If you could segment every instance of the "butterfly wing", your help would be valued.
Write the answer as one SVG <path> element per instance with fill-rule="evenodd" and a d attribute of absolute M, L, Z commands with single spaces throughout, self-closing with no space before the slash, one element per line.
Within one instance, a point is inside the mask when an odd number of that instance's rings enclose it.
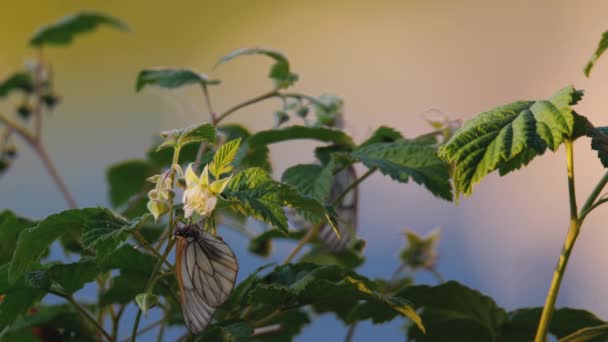
<path fill-rule="evenodd" d="M 234 286 L 238 269 L 238 264 L 234 253 L 224 241 L 206 232 L 199 232 L 197 237 L 192 236 L 180 238 L 178 245 L 176 266 L 181 293 L 182 309 L 186 325 L 193 334 L 201 333 L 211 320 L 216 308 L 227 300 Z"/>

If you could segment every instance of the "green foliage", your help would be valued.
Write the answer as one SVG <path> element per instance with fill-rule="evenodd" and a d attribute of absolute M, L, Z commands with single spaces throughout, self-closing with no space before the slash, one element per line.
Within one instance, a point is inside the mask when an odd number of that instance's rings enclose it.
<path fill-rule="evenodd" d="M 157 170 L 148 162 L 144 160 L 128 160 L 111 166 L 106 172 L 110 195 L 110 202 L 115 208 L 126 203 L 135 195 L 141 193 L 148 183 L 146 179 L 157 173 Z"/>
<path fill-rule="evenodd" d="M 446 200 L 452 200 L 452 195 L 451 186 L 449 180 L 449 168 L 447 164 L 438 158 L 436 150 L 431 146 L 418 143 L 414 141 L 402 140 L 389 143 L 379 143 L 369 144 L 363 147 L 358 148 L 352 152 L 352 156 L 356 159 L 361 161 L 369 168 L 377 168 L 384 174 L 389 176 L 396 181 L 406 183 L 411 178 L 417 183 L 423 185 L 436 196 Z"/>
<path fill-rule="evenodd" d="M 235 322 L 233 323 L 229 322 L 225 324 L 217 324 L 205 330 L 203 334 L 194 339 L 194 342 L 217 341 L 233 342 L 250 341 L 253 330 L 246 323 L 240 322 Z"/>
<path fill-rule="evenodd" d="M 471 194 L 473 185 L 481 180 L 488 174 L 497 169 L 503 175 L 527 165 L 535 156 L 543 154 L 547 148 L 554 152 L 564 140 L 574 138 L 576 113 L 570 108 L 581 99 L 583 93 L 570 86 L 560 90 L 548 100 L 530 101 L 521 101 L 502 106 L 483 113 L 465 123 L 448 142 L 440 148 L 440 157 L 454 165 L 454 182 L 457 193 Z"/>
<path fill-rule="evenodd" d="M 0 264 L 4 264 L 10 261 L 12 258 L 13 253 L 16 247 L 17 239 L 20 233 L 25 229 L 34 226 L 34 222 L 27 219 L 16 216 L 15 214 L 7 210 L 0 213 Z"/>
<path fill-rule="evenodd" d="M 325 202 L 329 196 L 332 184 L 334 167 L 334 163 L 330 162 L 328 165 L 308 164 L 299 164 L 291 167 L 284 171 L 281 181 L 287 184 L 291 184 L 301 193 L 307 196 L 309 196 L 321 202 Z"/>
<path fill-rule="evenodd" d="M 314 199 L 300 194 L 296 189 L 289 185 L 274 181 L 262 168 L 250 168 L 235 175 L 228 186 L 227 196 L 228 200 L 237 201 L 236 207 L 242 212 L 272 225 L 283 232 L 287 232 L 288 226 L 287 218 L 283 210 L 284 206 L 297 208 L 305 217 L 313 223 L 318 223 L 326 220 L 338 235 L 337 220 L 336 215 L 332 208 L 325 206 Z"/>
<path fill-rule="evenodd" d="M 153 294 L 149 293 L 141 293 L 135 296 L 135 300 L 137 304 L 143 313 L 146 315 L 149 309 L 158 304 L 159 300 L 159 297 Z"/>
<path fill-rule="evenodd" d="M 216 138 L 216 135 L 214 126 L 210 124 L 198 124 L 182 129 L 178 129 L 162 132 L 161 135 L 164 141 L 157 147 L 157 151 L 170 147 L 180 149 L 184 146 L 195 143 L 200 143 L 204 141 L 214 142 Z"/>
<path fill-rule="evenodd" d="M 98 26 L 105 25 L 115 28 L 122 31 L 128 31 L 127 25 L 115 18 L 105 14 L 90 12 L 82 12 L 67 16 L 55 23 L 44 27 L 37 31 L 31 38 L 29 44 L 35 47 L 40 47 L 46 45 L 53 45 L 58 46 L 70 44 L 76 36 L 85 33 L 95 30 Z"/>
<path fill-rule="evenodd" d="M 249 167 L 260 167 L 267 171 L 271 171 L 272 168 L 269 157 L 269 148 L 265 145 L 248 146 L 247 140 L 251 137 L 251 133 L 243 126 L 236 124 L 231 124 L 227 125 L 223 125 L 217 128 L 218 131 L 225 135 L 227 141 L 238 139 L 240 138 L 242 142 L 240 148 L 235 157 L 234 164 L 237 169 L 245 169 Z"/>
<path fill-rule="evenodd" d="M 0 98 L 8 96 L 11 92 L 16 91 L 20 91 L 26 93 L 31 93 L 34 87 L 32 79 L 30 75 L 26 73 L 22 72 L 17 72 L 12 75 L 0 83 Z"/>
<path fill-rule="evenodd" d="M 598 127 L 589 129 L 587 134 L 591 137 L 591 148 L 597 151 L 598 157 L 604 167 L 608 167 L 608 127 Z"/>
<path fill-rule="evenodd" d="M 281 129 L 269 130 L 259 132 L 250 137 L 248 141 L 248 146 L 268 145 L 281 142 L 303 139 L 310 139 L 325 142 L 331 142 L 337 145 L 352 146 L 354 145 L 352 138 L 342 131 L 327 128 L 317 127 L 295 126 L 292 126 Z"/>
<path fill-rule="evenodd" d="M 147 86 L 152 85 L 170 89 L 179 88 L 184 86 L 197 84 L 204 87 L 208 85 L 217 85 L 221 81 L 209 79 L 207 75 L 186 69 L 145 69 L 140 72 L 137 78 L 136 85 L 136 91 L 138 92 Z"/>
<path fill-rule="evenodd" d="M 272 65 L 269 76 L 274 82 L 275 88 L 278 89 L 286 88 L 294 84 L 298 79 L 298 75 L 292 72 L 291 73 L 289 62 L 284 54 L 276 50 L 260 48 L 241 48 L 233 51 L 219 60 L 217 64 L 218 65 L 225 63 L 237 57 L 249 55 L 264 55 L 271 58 L 276 62 Z"/>
<path fill-rule="evenodd" d="M 394 142 L 398 140 L 404 139 L 401 133 L 390 127 L 385 126 L 381 126 L 375 130 L 373 134 L 369 138 L 359 145 L 359 147 L 363 147 L 374 144 L 379 143 L 389 143 Z"/>
<path fill-rule="evenodd" d="M 19 316 L 23 314 L 33 305 L 42 299 L 45 294 L 44 290 L 28 286 L 24 277 L 20 277 L 11 282 L 8 281 L 9 277 L 9 264 L 6 264 L 0 267 L 0 292 L 3 296 L 3 298 L 0 302 L 0 332 L 14 321 Z"/>
<path fill-rule="evenodd" d="M 228 142 L 222 145 L 215 153 L 213 159 L 209 165 L 209 170 L 218 180 L 224 174 L 231 172 L 233 169 L 232 163 L 233 163 L 241 142 L 240 138 L 233 140 Z"/>
<path fill-rule="evenodd" d="M 588 78 L 595 63 L 608 47 L 608 31 L 607 31 L 603 33 L 603 34 L 593 55 L 587 63 L 584 69 L 584 73 Z"/>

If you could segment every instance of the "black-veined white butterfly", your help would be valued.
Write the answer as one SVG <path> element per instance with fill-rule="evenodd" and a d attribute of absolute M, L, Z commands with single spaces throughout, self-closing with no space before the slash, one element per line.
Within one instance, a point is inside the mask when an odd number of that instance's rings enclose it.
<path fill-rule="evenodd" d="M 176 253 L 176 272 L 181 294 L 182 312 L 186 326 L 191 333 L 198 334 L 202 332 L 210 322 L 217 308 L 227 300 L 234 286 L 238 270 L 238 265 L 235 255 L 228 245 L 221 239 L 203 231 L 200 225 L 187 225 L 176 228 L 175 235 L 178 239 Z"/>

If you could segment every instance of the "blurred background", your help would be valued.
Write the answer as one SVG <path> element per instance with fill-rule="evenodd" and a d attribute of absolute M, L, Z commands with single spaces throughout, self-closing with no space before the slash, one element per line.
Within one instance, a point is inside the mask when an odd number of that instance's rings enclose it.
<path fill-rule="evenodd" d="M 22 67 L 26 57 L 35 54 L 26 43 L 37 27 L 84 8 L 98 10 L 123 19 L 132 29 L 129 35 L 105 28 L 94 34 L 81 37 L 69 48 L 48 48 L 44 55 L 54 65 L 56 88 L 64 99 L 56 111 L 44 121 L 44 142 L 80 206 L 108 206 L 105 170 L 111 163 L 143 156 L 157 132 L 208 120 L 199 88 L 170 91 L 149 88 L 137 95 L 134 88 L 136 74 L 143 68 L 157 66 L 188 66 L 224 81 L 210 93 L 217 111 L 270 89 L 269 60 L 259 57 L 242 58 L 213 70 L 216 60 L 237 47 L 262 46 L 283 50 L 300 78 L 294 90 L 315 95 L 329 91 L 345 99 L 346 128 L 359 143 L 381 124 L 394 127 L 410 137 L 429 131 L 422 113 L 435 108 L 455 118 L 468 119 L 488 109 L 517 100 L 545 98 L 569 83 L 587 92 L 577 110 L 598 126 L 607 125 L 608 59 L 601 59 L 588 80 L 581 71 L 608 25 L 605 1 L 514 1 L 492 2 L 479 0 L 269 1 L 74 1 L 26 1 L 4 5 L 0 35 L 0 79 Z M 568 205 L 564 149 L 536 159 L 531 166 L 500 179 L 493 174 L 476 187 L 472 197 L 461 199 L 459 206 L 437 199 L 416 184 L 397 184 L 378 173 L 361 185 L 359 232 L 368 242 L 362 274 L 389 277 L 398 262 L 398 253 L 406 243 L 402 231 L 407 228 L 423 234 L 441 226 L 439 271 L 448 279 L 460 281 L 493 297 L 502 307 L 542 306 L 567 227 Z M 557 305 L 585 308 L 607 319 L 608 276 L 598 267 L 608 262 L 605 246 L 608 241 L 608 208 L 594 212 L 586 221 L 567 272 Z M 66 204 L 32 151 L 20 143 L 20 156 L 9 173 L 0 179 L 0 209 L 8 208 L 24 216 L 40 218 L 66 208 Z M 604 172 L 585 137 L 575 143 L 577 191 L 581 203 Z M 300 142 L 271 146 L 276 177 L 291 164 L 312 161 L 314 144 Z M 245 123 L 252 130 L 271 128 L 278 102 L 269 101 L 232 115 L 229 121 Z M 328 315 L 306 328 L 299 340 L 335 340 L 343 338 L 347 329 Z M 403 340 L 402 319 L 387 325 L 362 324 L 354 340 Z M 241 263 L 241 279 L 267 260 L 248 256 L 244 239 L 227 234 Z M 281 260 L 291 246 L 279 246 L 270 260 Z M 0 112 L 13 111 L 15 98 L 0 104 Z M 435 283 L 433 276 L 420 274 L 419 282 Z M 83 289 L 78 297 L 95 296 L 92 290 Z M 168 340 L 178 332 L 169 331 Z"/>

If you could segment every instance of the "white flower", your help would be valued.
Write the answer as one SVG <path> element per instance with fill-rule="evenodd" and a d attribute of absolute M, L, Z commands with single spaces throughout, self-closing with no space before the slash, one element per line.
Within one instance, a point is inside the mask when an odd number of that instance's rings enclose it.
<path fill-rule="evenodd" d="M 209 216 L 215 208 L 218 200 L 217 196 L 222 192 L 229 182 L 231 177 L 218 180 L 210 184 L 208 167 L 206 165 L 199 178 L 192 169 L 192 163 L 187 168 L 185 176 L 186 184 L 186 189 L 183 194 L 183 200 L 185 216 L 187 218 L 192 216 L 195 212 L 203 216 Z"/>

